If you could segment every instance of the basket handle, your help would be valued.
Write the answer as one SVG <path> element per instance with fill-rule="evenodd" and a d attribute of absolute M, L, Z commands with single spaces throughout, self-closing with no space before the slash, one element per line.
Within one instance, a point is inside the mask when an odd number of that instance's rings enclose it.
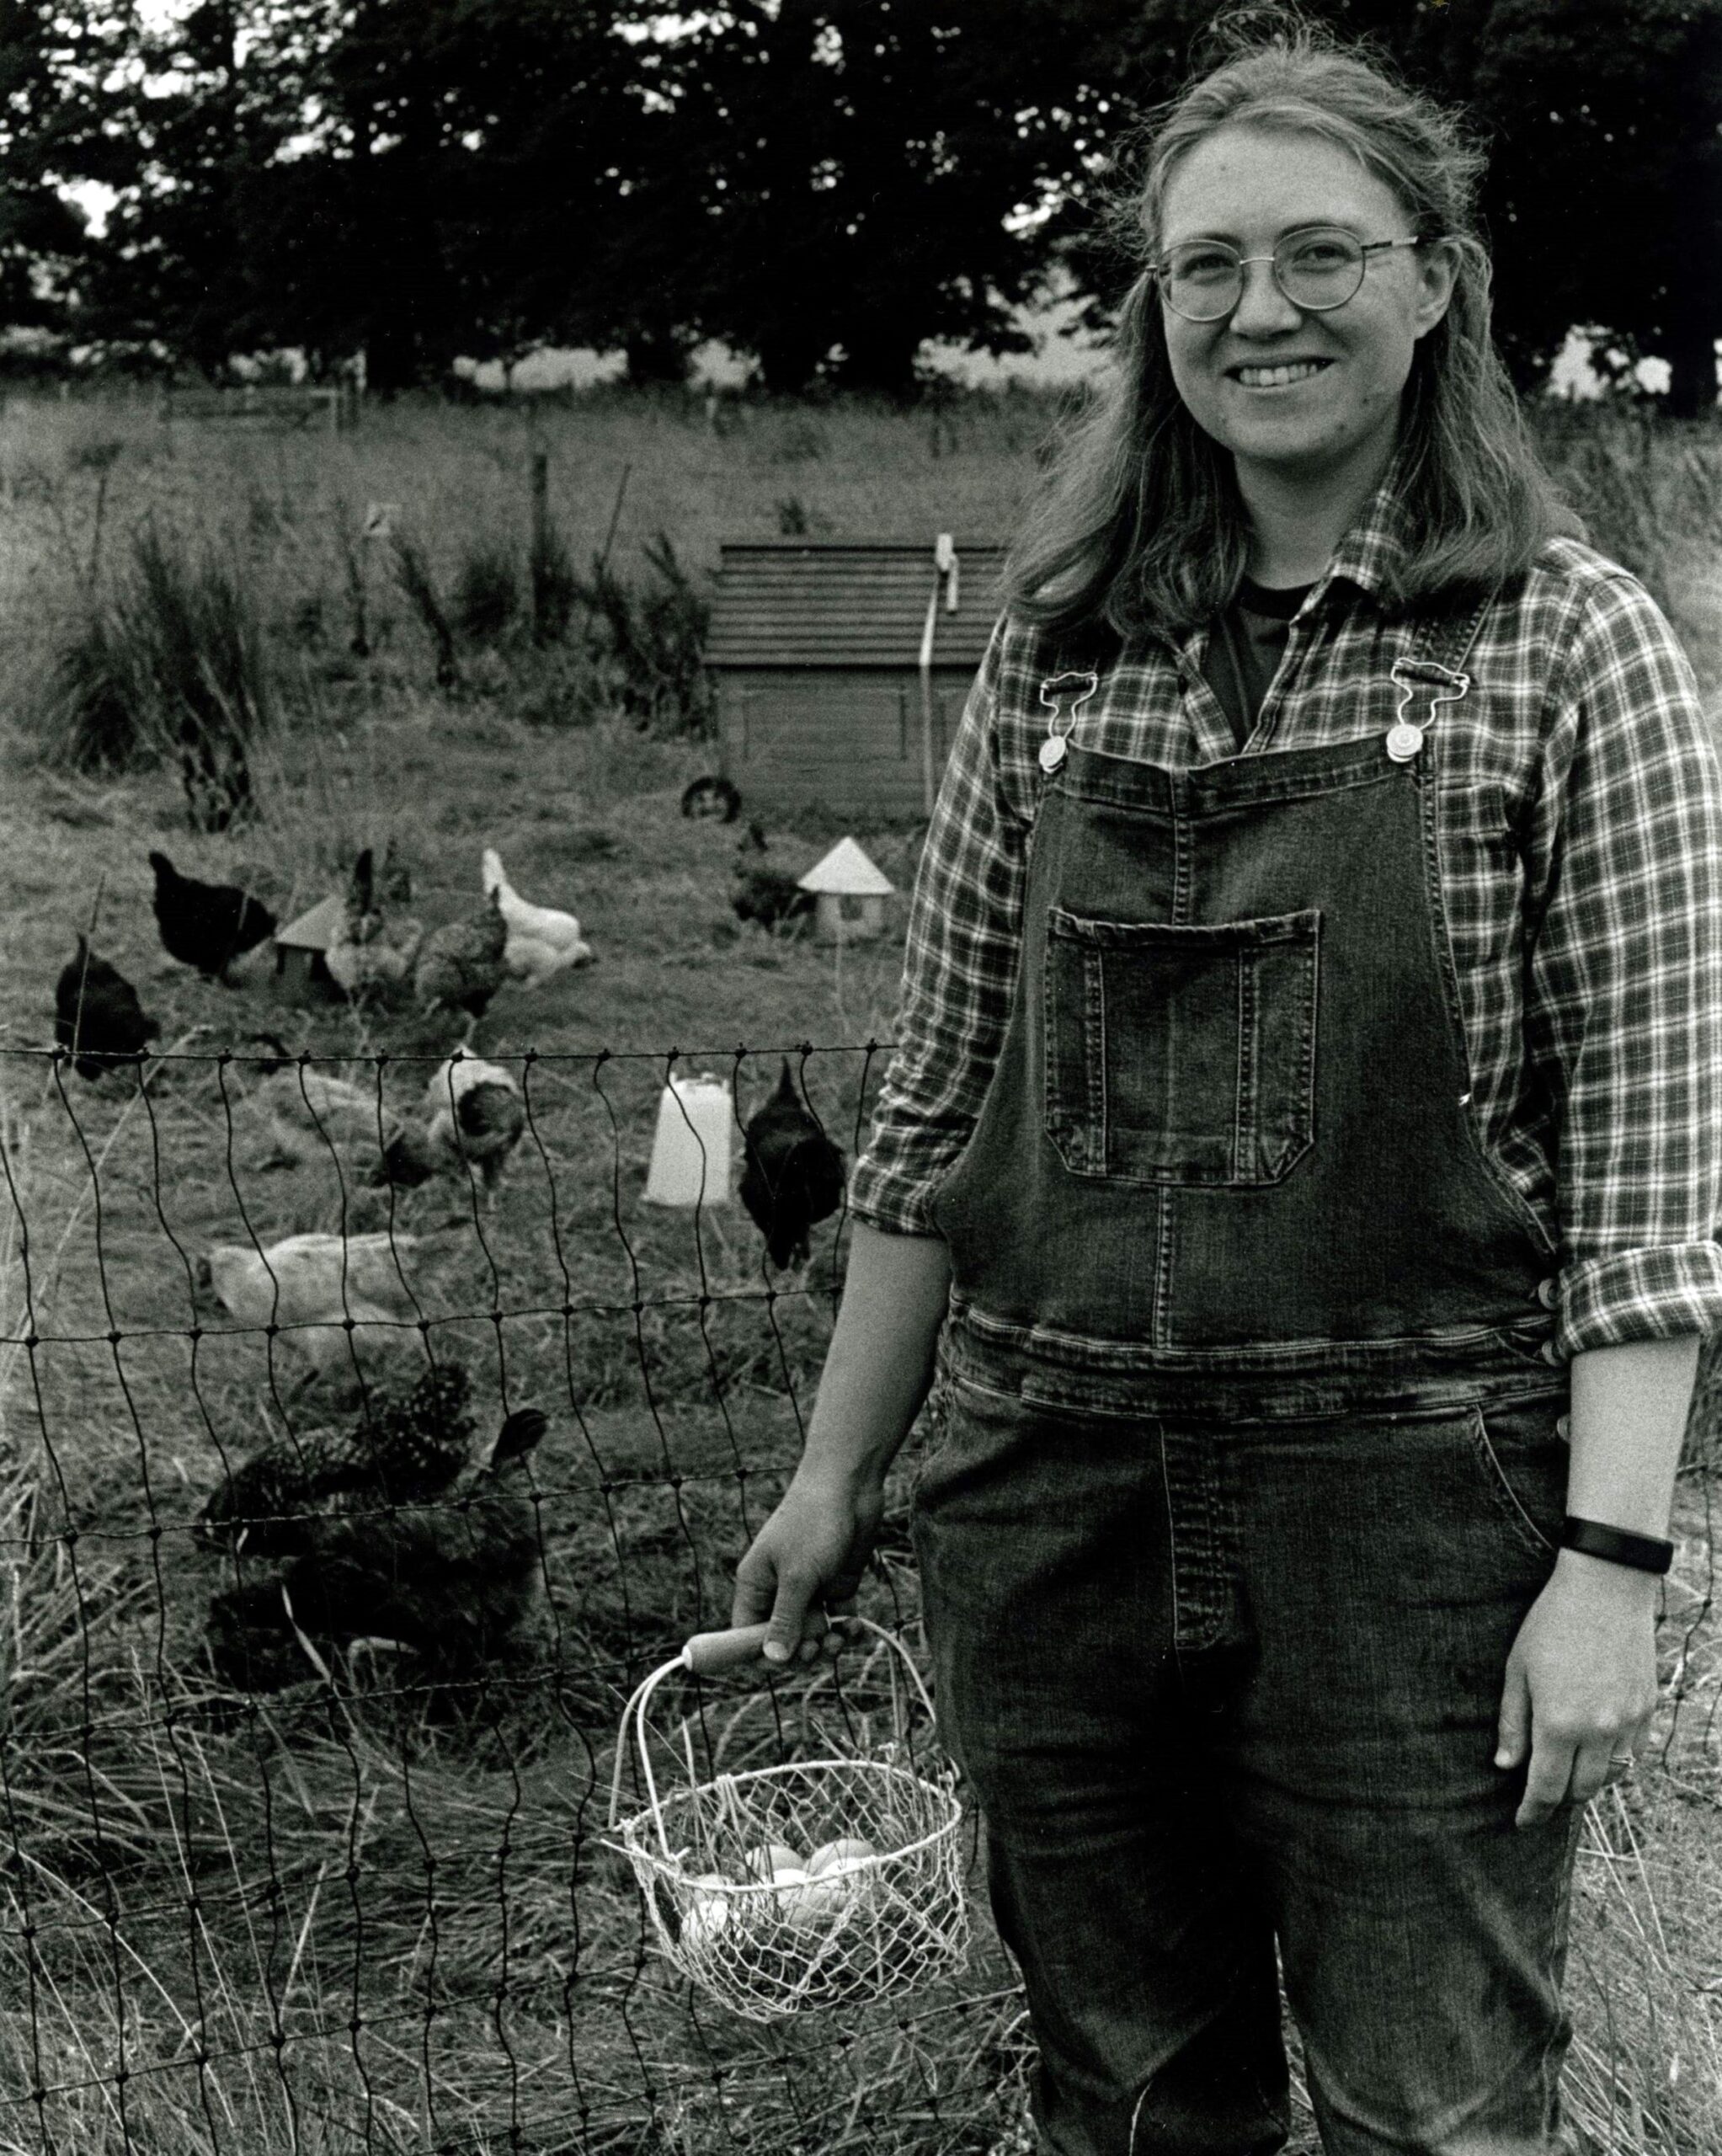
<path fill-rule="evenodd" d="M 758 1657 L 771 1628 L 767 1622 L 696 1634 L 690 1637 L 680 1650 L 680 1663 L 685 1669 L 697 1675 L 709 1675 L 738 1668 Z M 785 1669 L 791 1665 L 779 1664 L 767 1666 Z"/>
<path fill-rule="evenodd" d="M 771 1630 L 768 1623 L 760 1623 L 694 1635 L 685 1642 L 679 1657 L 681 1668 L 695 1674 L 707 1675 L 741 1668 L 760 1660 L 768 1675 L 792 1675 L 799 1665 L 794 1659 L 780 1663 L 765 1660 L 760 1652 Z M 843 1621 L 872 1633 L 892 1649 L 904 1663 L 930 1721 L 937 1726 L 932 1702 L 912 1657 L 894 1633 L 868 1619 L 850 1614 Z"/>
<path fill-rule="evenodd" d="M 685 1642 L 680 1656 L 680 1667 L 696 1674 L 706 1675 L 739 1668 L 758 1659 L 768 1675 L 790 1675 L 799 1667 L 794 1660 L 781 1663 L 764 1660 L 760 1652 L 771 1629 L 768 1623 L 762 1623 L 694 1635 Z M 932 1701 L 913 1658 L 895 1633 L 864 1617 L 850 1614 L 843 1621 L 870 1632 L 892 1649 L 904 1664 L 930 1721 L 937 1726 Z"/>
<path fill-rule="evenodd" d="M 758 1653 L 770 1630 L 765 1623 L 691 1636 L 674 1660 L 664 1664 L 642 1681 L 623 1710 L 621 1726 L 625 1735 L 632 1718 L 637 1749 L 660 1844 L 669 1856 L 657 1787 L 650 1761 L 645 1718 L 652 1694 L 664 1680 L 681 1672 L 706 1675 L 744 1666 L 757 1657 L 767 1675 L 792 1674 L 797 1666 L 793 1662 L 780 1664 L 763 1661 Z M 930 1723 L 936 1728 L 936 1718 L 930 1694 L 912 1657 L 896 1634 L 864 1617 L 851 1615 L 844 1620 L 873 1634 L 895 1653 L 902 1662 Z M 613 1830 L 618 1820 L 625 1747 L 618 1742 L 610 1792 L 610 1825 Z"/>

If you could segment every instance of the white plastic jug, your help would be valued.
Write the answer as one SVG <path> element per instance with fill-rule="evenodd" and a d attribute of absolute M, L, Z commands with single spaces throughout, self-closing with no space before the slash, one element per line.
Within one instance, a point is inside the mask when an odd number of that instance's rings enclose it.
<path fill-rule="evenodd" d="M 734 1111 L 728 1082 L 711 1074 L 669 1080 L 661 1096 L 644 1199 L 649 1203 L 682 1208 L 729 1203 Z"/>

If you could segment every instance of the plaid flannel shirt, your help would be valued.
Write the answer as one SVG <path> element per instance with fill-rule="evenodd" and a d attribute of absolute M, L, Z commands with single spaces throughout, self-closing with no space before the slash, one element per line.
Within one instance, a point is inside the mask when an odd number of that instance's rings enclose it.
<path fill-rule="evenodd" d="M 1491 601 L 1465 664 L 1473 687 L 1435 722 L 1441 889 L 1457 973 L 1479 1134 L 1544 1225 L 1557 1251 L 1556 1353 L 1722 1325 L 1722 1253 L 1713 1235 L 1722 1206 L 1722 769 L 1691 670 L 1664 617 L 1634 578 L 1576 541 L 1549 542 L 1522 584 Z M 1074 645 L 1006 616 L 997 625 L 956 739 L 918 875 L 908 935 L 897 1044 L 850 1195 L 855 1214 L 886 1231 L 934 1235 L 928 1203 L 964 1146 L 983 1102 L 1014 997 L 1028 840 L 1042 782 L 1035 755 L 1048 721 L 1039 684 L 1063 666 L 1090 664 Z M 1405 532 L 1390 477 L 1305 599 L 1245 754 L 1340 743 L 1386 731 L 1396 703 L 1388 670 L 1410 643 L 1377 597 Z M 1186 769 L 1238 753 L 1223 712 L 1202 677 L 1206 629 L 1179 639 L 1144 637 L 1101 666 L 1100 691 L 1079 711 L 1074 739 L 1103 753 Z"/>

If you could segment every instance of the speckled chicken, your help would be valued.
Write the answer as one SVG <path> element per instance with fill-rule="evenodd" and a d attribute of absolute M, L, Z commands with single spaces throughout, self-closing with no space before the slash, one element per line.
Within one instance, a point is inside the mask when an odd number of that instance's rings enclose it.
<path fill-rule="evenodd" d="M 354 1003 L 388 1006 L 404 1002 L 412 989 L 415 963 L 424 940 L 422 926 L 416 919 L 389 911 L 384 889 L 380 889 L 371 847 L 359 853 L 349 880 L 342 922 L 323 956 L 330 975 Z M 411 889 L 396 878 L 395 889 Z"/>
<path fill-rule="evenodd" d="M 491 1197 L 525 1127 L 525 1107 L 520 1084 L 505 1067 L 462 1053 L 447 1059 L 432 1078 L 424 1095 L 429 1124 L 422 1129 L 409 1126 L 392 1136 L 374 1181 L 412 1188 L 440 1174 L 477 1169 L 487 1197 Z"/>
<path fill-rule="evenodd" d="M 542 1412 L 529 1408 L 508 1416 L 483 1465 L 444 1489 L 434 1503 L 340 1513 L 308 1522 L 302 1545 L 280 1566 L 242 1580 L 213 1597 L 210 1614 L 211 1650 L 217 1670 L 232 1680 L 264 1689 L 307 1673 L 304 1661 L 282 1652 L 292 1631 L 326 1645 L 367 1638 L 396 1643 L 444 1670 L 470 1670 L 496 1657 L 532 1612 L 541 1580 L 541 1549 L 525 1462 L 547 1428 Z"/>
<path fill-rule="evenodd" d="M 780 1268 L 808 1257 L 810 1227 L 837 1210 L 845 1192 L 845 1157 L 802 1102 L 786 1057 L 776 1091 L 748 1121 L 744 1132 L 745 1165 L 738 1194 L 765 1237 L 770 1262 Z"/>
<path fill-rule="evenodd" d="M 56 984 L 55 1035 L 61 1047 L 77 1051 L 73 1065 L 80 1076 L 93 1081 L 122 1062 L 135 1060 L 161 1031 L 158 1022 L 143 1011 L 133 986 L 116 968 L 92 952 L 85 937 L 78 935 L 77 955 L 61 971 Z"/>
<path fill-rule="evenodd" d="M 481 1017 L 505 977 L 508 927 L 498 892 L 492 891 L 481 911 L 429 932 L 418 950 L 413 967 L 413 993 L 422 1010 L 463 1010 L 472 1021 Z"/>
<path fill-rule="evenodd" d="M 392 835 L 387 839 L 382 862 L 376 876 L 376 888 L 385 905 L 404 905 L 410 902 L 413 894 L 413 883 L 410 867 L 401 853 L 396 838 Z"/>
<path fill-rule="evenodd" d="M 432 1366 L 403 1399 L 376 1399 L 354 1424 L 344 1429 L 307 1432 L 276 1439 L 227 1475 L 208 1498 L 195 1523 L 195 1534 L 205 1547 L 243 1550 L 248 1557 L 285 1557 L 311 1547 L 312 1529 L 343 1504 L 362 1501 L 373 1507 L 426 1502 L 448 1489 L 471 1460 L 476 1429 L 470 1411 L 470 1379 L 463 1364 L 446 1361 Z"/>

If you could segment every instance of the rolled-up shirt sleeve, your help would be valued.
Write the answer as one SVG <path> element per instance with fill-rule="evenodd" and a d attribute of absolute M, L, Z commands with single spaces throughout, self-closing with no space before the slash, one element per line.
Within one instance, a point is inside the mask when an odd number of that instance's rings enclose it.
<path fill-rule="evenodd" d="M 950 755 L 918 873 L 909 921 L 895 1049 L 882 1084 L 868 1144 L 850 1178 L 850 1204 L 854 1214 L 887 1232 L 936 1235 L 928 1204 L 973 1129 L 1003 1039 L 1016 982 L 1031 813 L 1000 748 L 998 691 L 1007 622 L 1000 622 L 973 686 Z"/>
<path fill-rule="evenodd" d="M 1549 693 L 1549 718 L 1531 853 L 1542 903 L 1527 947 L 1526 1041 L 1554 1102 L 1556 1187 L 1560 1223 L 1555 1351 L 1563 1355 L 1639 1339 L 1678 1336 L 1722 1326 L 1722 1254 L 1714 1236 L 1722 1207 L 1722 768 L 1691 670 L 1665 619 L 1635 580 L 1618 573 L 1591 586 Z"/>

